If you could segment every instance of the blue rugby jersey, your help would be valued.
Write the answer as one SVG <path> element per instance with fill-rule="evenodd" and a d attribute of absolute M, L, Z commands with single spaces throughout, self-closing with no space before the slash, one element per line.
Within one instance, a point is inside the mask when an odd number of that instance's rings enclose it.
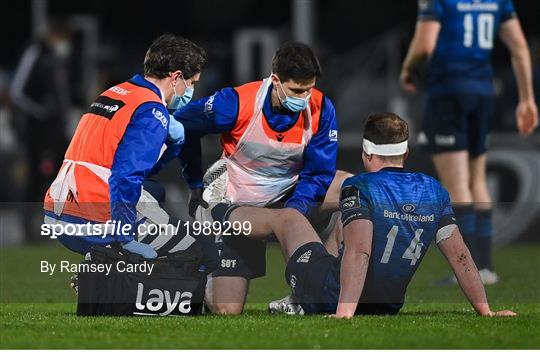
<path fill-rule="evenodd" d="M 360 302 L 371 303 L 403 303 L 407 287 L 424 256 L 431 242 L 435 239 L 441 240 L 447 237 L 455 227 L 455 220 L 448 193 L 434 178 L 420 173 L 410 173 L 398 168 L 384 168 L 378 172 L 361 174 L 348 179 L 343 183 L 340 204 L 344 226 L 357 219 L 367 219 L 373 222 L 373 234 L 372 249 L 367 276 Z"/>
<path fill-rule="evenodd" d="M 443 95 L 461 92 L 489 95 L 493 94 L 491 54 L 496 37 L 501 23 L 516 16 L 512 0 L 419 0 L 418 21 L 434 20 L 440 22 L 441 28 L 435 50 L 431 59 L 428 86 L 428 94 L 437 95 Z"/>

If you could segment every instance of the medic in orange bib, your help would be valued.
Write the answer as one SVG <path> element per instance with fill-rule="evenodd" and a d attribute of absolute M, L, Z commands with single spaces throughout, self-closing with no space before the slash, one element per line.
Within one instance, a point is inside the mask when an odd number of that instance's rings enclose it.
<path fill-rule="evenodd" d="M 178 108 L 190 98 L 194 83 L 199 80 L 201 70 L 206 60 L 204 50 L 188 40 L 168 33 L 155 40 L 147 51 L 144 63 L 144 75 L 136 75 L 128 81 L 110 88 L 101 94 L 90 106 L 89 111 L 82 116 L 66 153 L 65 158 L 57 176 L 47 192 L 44 199 L 45 225 L 54 225 L 63 228 L 58 240 L 71 250 L 84 254 L 94 245 L 108 245 L 117 241 L 125 249 L 148 258 L 168 254 L 159 252 L 163 248 L 173 248 L 173 242 L 166 247 L 161 239 L 158 247 L 148 238 L 138 238 L 137 227 L 141 222 L 151 220 L 147 210 L 149 205 L 141 202 L 156 204 L 152 214 L 158 214 L 160 219 L 169 219 L 153 197 L 143 187 L 143 183 L 158 167 L 158 160 L 176 156 L 184 139 L 182 125 L 170 117 L 165 105 L 171 108 Z M 181 236 L 168 236 L 179 242 Z M 116 227 L 105 225 L 115 222 Z M 91 224 L 93 226 L 77 226 Z"/>
<path fill-rule="evenodd" d="M 206 220 L 203 214 L 207 203 L 226 202 L 259 206 L 292 208 L 309 217 L 319 208 L 336 209 L 341 182 L 351 174 L 336 171 L 337 141 L 338 137 L 336 115 L 333 105 L 328 97 L 314 87 L 317 79 L 321 74 L 321 68 L 317 58 L 310 47 L 301 43 L 289 42 L 277 50 L 272 62 L 272 74 L 264 80 L 245 84 L 235 88 L 225 88 L 211 96 L 191 103 L 173 114 L 186 128 L 186 144 L 182 154 L 185 175 L 192 190 L 190 213 L 194 215 L 198 206 L 196 219 Z M 214 271 L 206 301 L 212 310 L 223 313 L 237 314 L 241 312 L 249 280 L 265 275 L 265 242 L 223 235 L 221 254 L 221 267 Z M 221 133 L 222 157 L 207 172 L 203 181 L 200 158 L 201 153 L 199 138 L 207 133 Z"/>

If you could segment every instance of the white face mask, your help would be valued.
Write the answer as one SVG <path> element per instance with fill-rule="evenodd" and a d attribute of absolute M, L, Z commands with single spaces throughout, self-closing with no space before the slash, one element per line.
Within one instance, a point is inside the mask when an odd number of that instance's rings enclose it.
<path fill-rule="evenodd" d="M 54 44 L 53 50 L 54 50 L 55 55 L 61 59 L 65 59 L 70 56 L 71 50 L 71 43 L 67 40 L 61 40 Z"/>

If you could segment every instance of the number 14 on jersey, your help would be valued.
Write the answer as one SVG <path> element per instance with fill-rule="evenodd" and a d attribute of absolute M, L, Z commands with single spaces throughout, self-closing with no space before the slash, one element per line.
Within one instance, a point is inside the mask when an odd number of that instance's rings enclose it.
<path fill-rule="evenodd" d="M 410 266 L 415 265 L 421 255 L 421 251 L 423 246 L 424 246 L 420 239 L 423 229 L 418 228 L 415 232 L 415 236 L 406 250 L 403 254 L 401 258 L 411 260 Z M 395 240 L 397 236 L 399 228 L 396 224 L 390 230 L 387 235 L 387 243 L 380 262 L 384 264 L 388 263 L 394 247 Z"/>

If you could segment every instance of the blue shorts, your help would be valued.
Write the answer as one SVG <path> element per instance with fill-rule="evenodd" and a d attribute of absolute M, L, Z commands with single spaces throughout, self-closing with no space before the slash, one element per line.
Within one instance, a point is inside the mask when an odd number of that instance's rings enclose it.
<path fill-rule="evenodd" d="M 428 95 L 425 107 L 422 127 L 425 139 L 420 138 L 420 142 L 429 152 L 436 153 L 467 150 L 471 156 L 478 156 L 486 153 L 493 110 L 494 96 L 462 93 L 448 95 Z"/>
<path fill-rule="evenodd" d="M 311 242 L 302 246 L 292 255 L 287 264 L 285 276 L 286 281 L 290 286 L 297 300 L 300 302 L 305 314 L 333 314 L 336 312 L 340 291 L 340 270 L 341 260 L 328 253 L 323 244 L 318 242 Z M 402 306 L 402 304 L 383 303 L 359 303 L 356 310 L 355 314 L 360 315 L 393 315 L 397 314 Z"/>

